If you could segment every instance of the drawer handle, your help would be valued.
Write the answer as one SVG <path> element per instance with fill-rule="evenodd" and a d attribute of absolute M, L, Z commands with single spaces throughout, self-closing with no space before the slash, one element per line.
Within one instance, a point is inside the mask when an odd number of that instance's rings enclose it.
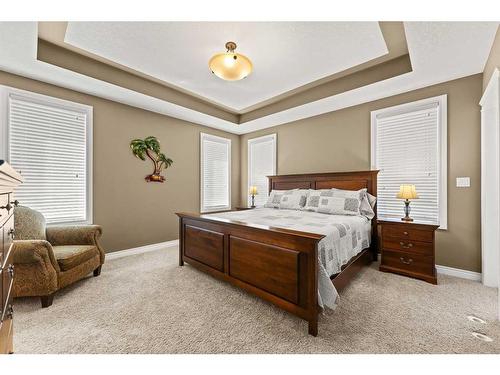
<path fill-rule="evenodd" d="M 409 233 L 406 231 L 404 231 L 403 234 L 407 236 Z"/>
<path fill-rule="evenodd" d="M 11 263 L 8 267 L 8 272 L 10 275 L 11 279 L 15 278 L 14 277 L 14 265 L 12 264 Z"/>
<path fill-rule="evenodd" d="M 410 258 L 407 260 L 406 261 L 404 257 L 400 257 L 400 261 L 405 264 L 410 265 L 413 261 L 414 260 Z"/>
<path fill-rule="evenodd" d="M 12 207 L 10 202 L 8 202 L 7 205 L 3 206 L 0 206 L 0 209 L 5 209 L 9 212 Z"/>
<path fill-rule="evenodd" d="M 0 206 L 0 209 L 6 209 L 9 213 L 12 208 L 13 208 L 12 203 L 16 208 L 19 204 L 19 201 L 17 200 L 13 200 L 15 201 L 8 202 L 7 205 L 3 206 Z"/>
<path fill-rule="evenodd" d="M 15 237 L 15 232 L 14 228 L 11 228 L 7 233 L 12 239 L 13 241 Z"/>
<path fill-rule="evenodd" d="M 12 304 L 9 304 L 9 305 L 6 312 L 7 319 L 11 319 L 13 318 L 14 310 Z"/>
<path fill-rule="evenodd" d="M 404 242 L 400 242 L 401 247 L 408 249 L 408 248 L 412 248 L 413 246 L 413 244 L 412 243 L 408 243 L 406 246 Z"/>

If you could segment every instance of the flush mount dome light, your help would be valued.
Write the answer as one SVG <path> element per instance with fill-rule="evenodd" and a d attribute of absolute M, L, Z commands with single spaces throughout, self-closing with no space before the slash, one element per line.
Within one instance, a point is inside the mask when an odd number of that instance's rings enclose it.
<path fill-rule="evenodd" d="M 250 60 L 244 55 L 234 52 L 237 46 L 235 42 L 227 42 L 226 45 L 227 52 L 214 55 L 209 62 L 209 68 L 215 75 L 222 79 L 230 81 L 236 81 L 247 77 L 252 71 L 253 66 Z"/>

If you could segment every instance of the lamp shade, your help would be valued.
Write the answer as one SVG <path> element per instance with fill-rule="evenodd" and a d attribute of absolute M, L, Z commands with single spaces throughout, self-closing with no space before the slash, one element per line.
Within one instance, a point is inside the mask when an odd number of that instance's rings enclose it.
<path fill-rule="evenodd" d="M 255 186 L 250 186 L 249 193 L 251 195 L 258 195 L 257 187 Z"/>
<path fill-rule="evenodd" d="M 419 199 L 418 195 L 416 191 L 415 185 L 409 184 L 402 184 L 404 185 L 400 185 L 400 190 L 398 193 L 396 197 L 400 199 Z"/>
<path fill-rule="evenodd" d="M 233 41 L 226 43 L 227 52 L 214 55 L 209 61 L 209 68 L 215 75 L 222 79 L 230 81 L 236 81 L 247 77 L 252 72 L 253 66 L 249 58 L 241 54 L 234 52 L 236 45 Z"/>

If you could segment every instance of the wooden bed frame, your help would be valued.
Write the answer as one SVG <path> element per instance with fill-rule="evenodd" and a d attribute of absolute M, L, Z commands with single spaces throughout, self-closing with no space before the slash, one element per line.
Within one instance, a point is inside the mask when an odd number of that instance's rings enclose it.
<path fill-rule="evenodd" d="M 268 226 L 251 224 L 197 214 L 177 213 L 180 221 L 179 230 L 179 265 L 183 266 L 185 262 L 209 274 L 241 288 L 287 311 L 308 321 L 309 334 L 316 336 L 318 332 L 318 243 L 325 236 L 317 234 L 296 231 Z M 377 171 L 349 172 L 269 176 L 269 189 L 282 190 L 298 188 L 309 189 L 320 189 L 337 188 L 347 190 L 355 190 L 366 188 L 370 194 L 377 196 Z M 372 221 L 372 235 L 371 246 L 354 257 L 343 267 L 341 272 L 332 277 L 332 281 L 337 290 L 344 288 L 363 266 L 376 259 L 378 250 L 376 215 Z"/>

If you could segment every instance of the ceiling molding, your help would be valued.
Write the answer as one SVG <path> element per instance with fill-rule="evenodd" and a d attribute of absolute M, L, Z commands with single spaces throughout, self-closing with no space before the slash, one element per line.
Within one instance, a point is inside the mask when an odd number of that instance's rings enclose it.
<path fill-rule="evenodd" d="M 280 101 L 241 115 L 240 120 L 240 124 L 242 124 L 271 114 L 280 112 L 325 98 L 333 96 L 358 88 L 402 75 L 411 72 L 412 68 L 409 53 L 387 61 L 386 61 L 338 78 L 325 83 L 321 85 L 286 98 Z"/>
<path fill-rule="evenodd" d="M 409 62 L 408 48 L 406 40 L 403 22 L 379 22 L 379 27 L 386 44 L 388 52 L 381 56 L 358 65 L 344 70 L 307 84 L 246 108 L 240 112 L 244 118 L 254 118 L 258 117 L 249 113 L 253 112 L 257 113 L 264 108 L 273 108 L 272 104 L 278 103 L 289 102 L 304 104 L 314 99 L 309 100 L 304 98 L 314 98 L 318 99 L 327 96 L 318 93 L 326 93 L 329 87 L 336 87 L 331 83 L 349 75 L 354 77 L 356 73 L 389 61 L 405 55 L 407 56 L 408 62 L 405 73 L 411 71 L 411 62 Z M 330 95 L 338 94 L 338 90 L 334 89 Z M 287 108 L 283 104 L 275 107 Z M 306 99 L 301 102 L 299 98 Z M 394 76 L 401 74 L 396 72 Z M 266 111 L 271 113 L 271 110 Z"/>
<path fill-rule="evenodd" d="M 366 22 L 141 22 L 136 23 L 122 22 L 69 22 L 63 40 L 48 41 L 81 53 L 90 54 L 93 59 L 120 67 L 128 67 L 129 71 L 155 78 L 166 85 L 198 97 L 208 102 L 216 103 L 222 108 L 229 108 L 231 112 L 238 114 L 266 105 L 282 95 L 288 96 L 320 84 L 325 80 L 335 79 L 337 74 L 378 58 L 390 55 L 379 22 Z M 250 57 L 254 65 L 254 72 L 244 80 L 232 82 L 222 80 L 209 73 L 207 61 L 216 52 L 220 52 L 228 39 L 238 42 L 238 50 Z M 404 43 L 403 27 L 392 28 L 385 32 L 398 34 L 387 40 L 401 39 Z M 50 33 L 42 32 L 38 34 L 50 37 Z M 47 28 L 47 23 L 42 23 L 42 28 Z"/>
<path fill-rule="evenodd" d="M 37 60 L 87 76 L 144 94 L 187 108 L 234 123 L 239 123 L 239 116 L 192 95 L 180 92 L 167 86 L 162 82 L 149 77 L 145 77 L 104 62 L 96 60 L 90 57 L 51 43 L 38 38 L 37 51 Z"/>
<path fill-rule="evenodd" d="M 133 89 L 140 92 L 147 93 L 159 98 L 181 105 L 237 123 L 244 122 L 251 118 L 256 118 L 255 114 L 245 115 L 251 112 L 260 113 L 259 108 L 268 108 L 264 113 L 269 113 L 270 104 L 283 102 L 287 99 L 297 105 L 338 93 L 335 89 L 329 94 L 327 84 L 352 74 L 408 54 L 403 22 L 379 22 L 380 31 L 387 48 L 387 53 L 379 57 L 293 89 L 241 110 L 233 109 L 172 84 L 128 67 L 66 42 L 65 38 L 68 22 L 38 22 L 38 59 L 45 62 L 78 72 L 99 79 Z M 135 79 L 133 87 L 128 84 L 132 79 L 123 73 L 128 73 L 144 79 L 147 83 Z M 145 86 L 151 82 L 156 83 L 156 87 L 150 88 Z M 77 54 L 83 56 L 82 61 L 76 61 Z M 406 72 L 410 71 L 412 65 L 408 62 Z M 62 49 L 72 52 L 65 56 Z M 396 69 L 394 76 L 403 73 Z M 275 108 L 284 108 L 283 103 Z M 166 91 L 161 93 L 160 86 Z M 214 107 L 213 111 L 209 109 L 210 105 Z M 306 98 L 301 103 L 299 98 Z M 242 115 L 243 120 L 237 115 Z M 60 49 L 54 48 L 59 45 Z M 236 115 L 237 119 L 231 116 Z M 320 86 L 319 90 L 315 89 Z"/>
<path fill-rule="evenodd" d="M 238 114 L 231 108 L 220 104 L 177 86 L 170 84 L 167 82 L 128 67 L 67 43 L 65 42 L 65 38 L 68 22 L 56 21 L 39 21 L 38 28 L 39 48 L 41 41 L 51 44 L 85 57 L 93 61 L 96 61 L 117 69 L 134 75 L 148 81 L 165 87 L 174 96 L 182 97 L 183 94 L 196 100 L 212 106 L 232 114 Z M 57 62 L 55 58 L 46 57 L 50 59 L 49 63 L 63 67 L 64 62 Z M 43 61 L 47 55 L 43 55 L 41 60 Z M 43 43 L 41 48 L 44 48 Z"/>
<path fill-rule="evenodd" d="M 371 62 L 362 65 L 362 69 L 357 67 L 346 71 L 352 74 L 342 72 L 333 76 L 335 79 L 328 79 L 323 84 L 314 86 L 306 90 L 300 90 L 292 95 L 276 103 L 240 115 L 222 110 L 192 96 L 179 92 L 159 83 L 97 60 L 38 38 L 37 59 L 44 62 L 141 93 L 238 124 L 247 122 L 255 119 L 321 99 L 396 76 L 407 73 L 411 71 L 411 63 L 408 53 L 390 60 L 385 57 L 377 60 L 377 65 Z"/>

